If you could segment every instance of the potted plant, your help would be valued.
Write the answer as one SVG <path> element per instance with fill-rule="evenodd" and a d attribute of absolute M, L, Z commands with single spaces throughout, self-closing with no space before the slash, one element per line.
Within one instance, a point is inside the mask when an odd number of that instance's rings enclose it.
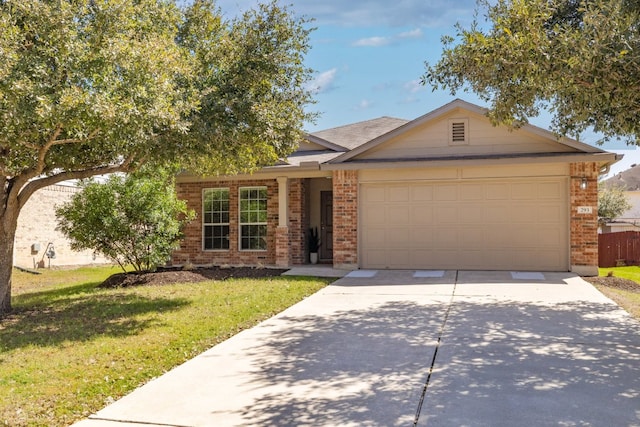
<path fill-rule="evenodd" d="M 308 245 L 310 254 L 310 260 L 311 264 L 317 264 L 318 260 L 318 251 L 321 244 L 319 239 L 317 227 L 309 229 Z"/>

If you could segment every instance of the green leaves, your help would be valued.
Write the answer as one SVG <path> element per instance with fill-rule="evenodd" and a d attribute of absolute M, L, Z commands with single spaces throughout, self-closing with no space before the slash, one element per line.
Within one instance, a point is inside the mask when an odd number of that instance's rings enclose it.
<path fill-rule="evenodd" d="M 273 2 L 246 13 L 241 19 L 225 22 L 212 0 L 197 0 L 181 8 L 169 0 L 55 0 L 20 0 L 0 3 L 0 127 L 0 170 L 7 176 L 61 175 L 69 171 L 92 170 L 128 162 L 122 169 L 144 162 L 178 161 L 203 173 L 229 173 L 252 170 L 286 155 L 294 149 L 301 136 L 303 123 L 311 117 L 303 108 L 312 101 L 304 86 L 311 72 L 301 65 L 309 44 L 306 22 Z"/>
<path fill-rule="evenodd" d="M 458 39 L 447 39 L 442 57 L 435 65 L 428 64 L 422 82 L 436 88 L 448 88 L 453 94 L 459 90 L 472 90 L 491 105 L 490 117 L 497 123 L 519 126 L 527 122 L 528 118 L 539 114 L 541 108 L 546 107 L 554 114 L 553 127 L 559 134 L 573 136 L 589 128 L 603 133 L 606 139 L 621 137 L 629 143 L 635 143 L 640 135 L 638 116 L 640 109 L 640 15 L 638 5 L 624 0 L 500 0 L 492 5 L 486 4 L 488 29 L 484 30 L 479 22 L 474 22 L 468 30 L 457 25 Z"/>
<path fill-rule="evenodd" d="M 116 175 L 112 176 L 104 183 L 89 181 L 82 184 L 83 191 L 75 195 L 70 202 L 57 209 L 59 228 L 71 241 L 71 247 L 77 250 L 92 249 L 101 253 L 123 266 L 133 265 L 137 271 L 153 269 L 166 262 L 182 236 L 181 231 L 183 226 L 195 217 L 195 213 L 187 209 L 185 201 L 177 200 L 173 187 L 173 181 L 161 173 L 155 177 L 131 175 L 127 177 Z"/>
<path fill-rule="evenodd" d="M 598 195 L 598 220 L 601 224 L 615 219 L 632 207 L 628 200 L 623 188 L 614 186 L 603 186 L 599 188 Z"/>

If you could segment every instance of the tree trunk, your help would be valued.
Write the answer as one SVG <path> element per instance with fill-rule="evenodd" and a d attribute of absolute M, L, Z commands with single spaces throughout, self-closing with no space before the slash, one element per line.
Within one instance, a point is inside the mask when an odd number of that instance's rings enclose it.
<path fill-rule="evenodd" d="M 0 319 L 11 311 L 11 282 L 13 266 L 13 258 L 14 242 L 17 225 L 18 212 L 12 212 L 13 208 L 9 207 L 5 212 L 0 211 Z M 12 207 L 17 211 L 17 206 Z"/>

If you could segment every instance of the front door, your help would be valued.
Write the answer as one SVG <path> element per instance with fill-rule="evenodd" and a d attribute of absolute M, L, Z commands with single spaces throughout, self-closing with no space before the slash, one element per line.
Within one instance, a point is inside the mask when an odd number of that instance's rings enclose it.
<path fill-rule="evenodd" d="M 321 261 L 331 261 L 333 258 L 333 195 L 331 191 L 321 191 L 321 224 L 320 239 L 321 243 L 319 257 Z"/>

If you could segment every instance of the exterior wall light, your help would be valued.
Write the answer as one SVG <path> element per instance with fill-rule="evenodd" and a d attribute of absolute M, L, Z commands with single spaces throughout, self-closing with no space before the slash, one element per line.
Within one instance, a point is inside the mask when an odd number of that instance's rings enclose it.
<path fill-rule="evenodd" d="M 580 182 L 580 187 L 582 190 L 586 190 L 588 186 L 588 182 L 586 177 L 582 177 L 581 184 Z"/>

